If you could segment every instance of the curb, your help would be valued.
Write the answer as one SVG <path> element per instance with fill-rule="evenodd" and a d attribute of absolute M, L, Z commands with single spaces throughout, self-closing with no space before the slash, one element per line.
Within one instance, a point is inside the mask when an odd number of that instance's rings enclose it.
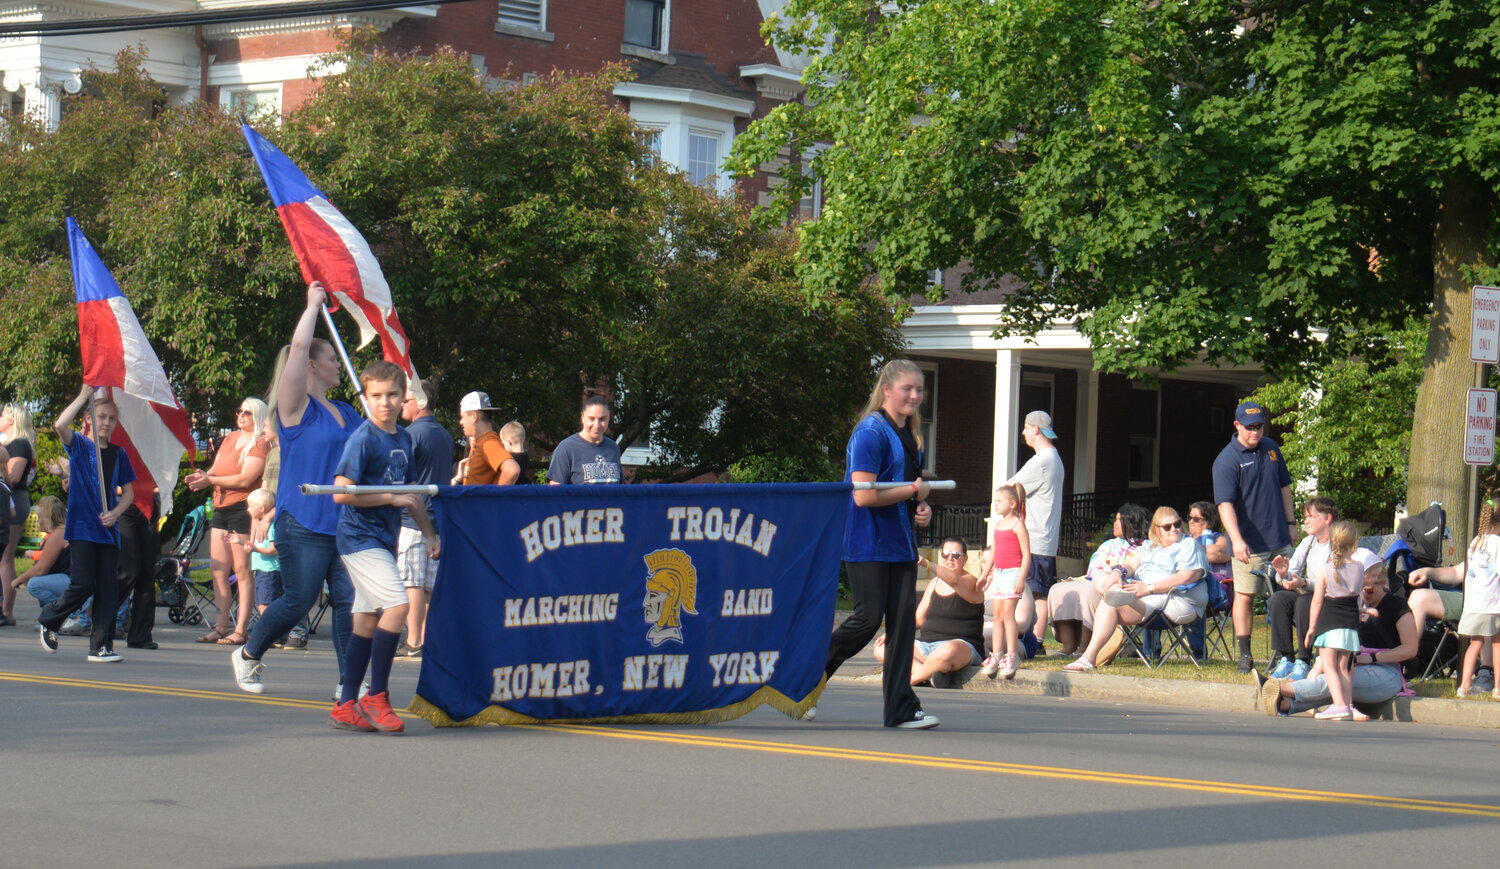
<path fill-rule="evenodd" d="M 1074 674 L 1058 671 L 1020 669 L 1011 680 L 989 679 L 980 674 L 978 667 L 969 667 L 952 675 L 958 680 L 957 690 L 979 693 L 1000 693 L 1181 707 L 1261 715 L 1253 682 L 1239 684 L 1107 675 L 1102 673 Z M 1500 704 L 1482 698 L 1470 700 L 1437 698 L 1401 697 L 1363 708 L 1374 720 L 1395 721 L 1444 726 L 1500 728 Z M 877 667 L 873 672 L 835 676 L 839 680 L 879 684 L 881 677 Z"/>

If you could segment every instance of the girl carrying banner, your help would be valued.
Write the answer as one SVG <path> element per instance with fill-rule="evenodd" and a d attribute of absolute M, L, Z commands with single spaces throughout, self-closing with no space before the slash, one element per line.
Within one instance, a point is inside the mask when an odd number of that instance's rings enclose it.
<path fill-rule="evenodd" d="M 353 587 L 337 552 L 335 535 L 340 508 L 330 497 L 303 495 L 299 487 L 302 483 L 331 484 L 348 435 L 364 421 L 350 404 L 328 398 L 326 393 L 341 382 L 341 370 L 333 346 L 312 336 L 326 296 L 322 284 L 316 281 L 308 286 L 307 303 L 288 346 L 281 351 L 270 397 L 270 411 L 276 415 L 281 452 L 274 533 L 280 555 L 284 595 L 269 605 L 257 621 L 245 646 L 230 653 L 238 686 L 250 693 L 264 693 L 261 658 L 274 641 L 283 636 L 312 608 L 325 581 L 328 586 L 335 648 L 342 687 L 345 653 L 351 633 Z"/>
<path fill-rule="evenodd" d="M 886 659 L 883 672 L 884 726 L 923 730 L 939 725 L 938 718 L 924 714 L 910 682 L 915 635 L 916 542 L 913 524 L 926 527 L 932 515 L 925 501 L 930 487 L 918 475 L 921 467 L 920 408 L 924 392 L 924 374 L 914 362 L 902 359 L 886 363 L 851 437 L 846 450 L 846 482 L 911 482 L 910 487 L 852 491 L 845 526 L 842 555 L 851 587 L 854 611 L 833 633 L 824 674 L 829 677 L 873 638 L 883 620 L 886 626 Z"/>

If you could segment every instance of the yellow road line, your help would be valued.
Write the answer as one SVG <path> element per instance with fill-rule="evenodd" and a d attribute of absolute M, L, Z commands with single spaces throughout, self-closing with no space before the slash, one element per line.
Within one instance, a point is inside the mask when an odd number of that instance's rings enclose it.
<path fill-rule="evenodd" d="M 1093 783 L 1157 788 L 1269 799 L 1377 807 L 1437 813 L 1500 818 L 1500 806 L 1193 779 L 967 759 L 960 759 L 826 746 L 814 746 L 702 734 L 629 729 L 613 726 L 557 725 L 514 725 L 520 729 L 730 750 L 749 751 L 824 759 L 889 764 L 964 772 L 1022 776 Z M 0 681 L 107 690 L 196 699 L 242 702 L 290 708 L 328 710 L 329 702 L 182 688 L 0 672 Z M 415 719 L 415 714 L 398 710 L 400 716 Z"/>
<path fill-rule="evenodd" d="M 110 682 L 62 677 L 0 672 L 0 681 L 4 681 L 128 692 L 160 696 L 240 702 L 289 708 L 312 709 L 327 712 L 330 708 L 330 701 L 326 701 L 254 695 L 243 692 L 225 692 L 130 683 Z M 414 720 L 420 718 L 414 714 L 395 709 L 397 715 Z"/>
<path fill-rule="evenodd" d="M 683 734 L 575 725 L 524 725 L 527 729 L 555 731 L 602 737 L 819 758 L 890 764 L 957 771 L 1024 776 L 1095 783 L 1161 788 L 1236 796 L 1379 807 L 1417 811 L 1500 818 L 1500 806 L 1281 787 L 1112 772 L 1100 770 L 1075 769 L 968 759 L 958 759 L 834 747 L 812 746 L 694 734 Z"/>

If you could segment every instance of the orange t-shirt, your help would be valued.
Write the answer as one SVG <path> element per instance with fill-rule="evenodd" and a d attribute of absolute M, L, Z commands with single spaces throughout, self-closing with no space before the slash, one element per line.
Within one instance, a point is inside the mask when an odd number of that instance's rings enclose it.
<path fill-rule="evenodd" d="M 462 482 L 466 485 L 485 484 L 498 484 L 500 480 L 500 472 L 504 463 L 514 457 L 504 448 L 497 433 L 491 430 L 476 438 L 472 445 L 466 472 Z"/>
<path fill-rule="evenodd" d="M 209 476 L 238 476 L 243 469 L 240 451 L 245 439 L 251 436 L 236 430 L 224 439 L 208 472 Z M 215 509 L 230 506 L 246 501 L 250 493 L 260 486 L 262 478 L 258 477 L 245 487 L 231 488 L 220 486 L 215 487 L 212 499 Z M 246 457 L 256 457 L 265 460 L 271 446 L 263 439 L 259 439 L 251 447 Z"/>

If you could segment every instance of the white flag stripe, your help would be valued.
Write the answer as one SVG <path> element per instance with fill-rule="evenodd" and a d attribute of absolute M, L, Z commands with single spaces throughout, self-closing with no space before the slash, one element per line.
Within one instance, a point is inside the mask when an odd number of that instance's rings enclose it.
<path fill-rule="evenodd" d="M 160 516 L 170 515 L 181 461 L 186 450 L 148 402 L 121 390 L 112 390 L 112 396 L 119 410 L 119 424 L 129 437 L 147 470 L 155 480 L 161 500 Z M 143 469 L 137 468 L 137 475 L 141 475 Z"/>
<path fill-rule="evenodd" d="M 161 364 L 148 341 L 127 299 L 120 294 L 107 299 L 117 321 L 123 350 L 125 375 L 123 389 L 127 393 L 168 406 L 176 406 L 176 400 Z"/>

